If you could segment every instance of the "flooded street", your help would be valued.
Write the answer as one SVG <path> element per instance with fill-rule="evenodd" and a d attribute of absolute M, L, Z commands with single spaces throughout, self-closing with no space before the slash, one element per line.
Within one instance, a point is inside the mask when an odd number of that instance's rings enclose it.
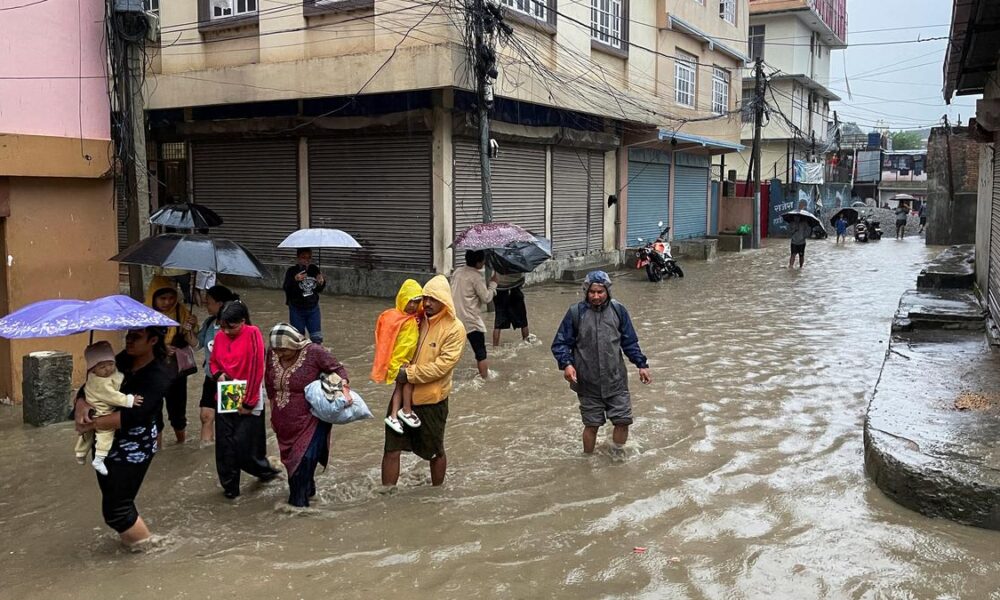
<path fill-rule="evenodd" d="M 244 494 L 234 503 L 224 499 L 216 478 L 213 449 L 174 445 L 168 430 L 166 447 L 154 460 L 138 500 L 140 512 L 164 543 L 151 553 L 132 555 L 119 549 L 117 538 L 103 523 L 94 471 L 73 461 L 74 434 L 69 423 L 37 430 L 20 424 L 20 409 L 0 406 L 0 598 L 113 598 L 143 595 L 165 598 L 472 598 L 866 598 L 905 599 L 960 598 L 1000 600 L 1000 534 L 924 518 L 889 501 L 864 477 L 861 421 L 888 342 L 889 323 L 898 301 L 932 251 L 917 238 L 837 247 L 830 241 L 810 243 L 804 272 L 786 270 L 786 244 L 778 239 L 762 252 L 723 256 L 713 264 L 682 260 L 686 279 L 649 285 L 637 270 L 617 277 L 612 293 L 630 309 L 653 372 L 654 384 L 642 387 L 630 366 L 636 420 L 626 461 L 614 463 L 605 450 L 603 429 L 596 456 L 581 455 L 578 405 L 547 349 L 566 307 L 580 298 L 578 285 L 546 284 L 526 291 L 529 313 L 540 345 L 520 345 L 508 331 L 505 346 L 491 356 L 496 379 L 481 385 L 467 349 L 452 396 L 447 441 L 450 472 L 443 489 L 431 489 L 426 464 L 405 456 L 399 490 L 381 495 L 378 469 L 384 435 L 380 419 L 334 428 L 331 468 L 317 478 L 320 499 L 312 510 L 298 514 L 283 508 L 288 491 L 284 479 L 261 487 L 244 480 Z M 387 300 L 324 297 L 326 343 L 350 369 L 354 386 L 380 415 L 389 391 L 366 382 L 372 356 L 372 326 Z M 285 313 L 278 292 L 251 290 L 245 296 L 256 322 L 268 327 Z M 198 375 L 191 379 L 189 436 L 196 439 Z M 278 456 L 272 434 L 268 453 Z"/>

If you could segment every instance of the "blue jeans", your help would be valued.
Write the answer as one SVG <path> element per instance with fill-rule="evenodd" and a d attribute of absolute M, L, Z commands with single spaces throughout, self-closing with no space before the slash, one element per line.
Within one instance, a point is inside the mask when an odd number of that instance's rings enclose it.
<path fill-rule="evenodd" d="M 321 322 L 321 313 L 318 305 L 311 308 L 301 308 L 289 305 L 289 314 L 290 324 L 301 333 L 304 335 L 308 332 L 309 337 L 312 342 L 319 344 L 323 343 L 323 338 Z"/>

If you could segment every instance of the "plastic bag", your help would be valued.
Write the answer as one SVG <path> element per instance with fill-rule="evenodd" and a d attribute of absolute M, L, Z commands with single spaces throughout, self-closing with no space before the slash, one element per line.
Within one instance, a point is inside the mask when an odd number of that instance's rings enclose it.
<path fill-rule="evenodd" d="M 334 424 L 345 424 L 374 417 L 360 395 L 351 389 L 352 404 L 348 406 L 343 393 L 337 392 L 331 402 L 323 388 L 322 380 L 316 380 L 308 385 L 305 389 L 305 397 L 310 406 L 312 415 L 323 421 Z"/>

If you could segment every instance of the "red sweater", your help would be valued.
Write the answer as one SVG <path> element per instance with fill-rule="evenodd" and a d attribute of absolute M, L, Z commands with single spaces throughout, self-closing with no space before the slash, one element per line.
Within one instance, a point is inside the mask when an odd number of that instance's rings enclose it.
<path fill-rule="evenodd" d="M 264 376 L 264 363 L 265 349 L 262 334 L 257 327 L 245 324 L 238 335 L 232 338 L 221 330 L 216 335 L 210 361 L 210 368 L 214 376 L 224 373 L 230 380 L 247 380 L 247 390 L 244 402 L 246 406 L 255 407 L 260 399 L 260 391 Z"/>

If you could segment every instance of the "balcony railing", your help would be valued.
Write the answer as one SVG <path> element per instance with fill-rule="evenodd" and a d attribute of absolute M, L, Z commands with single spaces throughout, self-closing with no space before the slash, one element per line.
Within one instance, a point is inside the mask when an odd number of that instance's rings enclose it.
<path fill-rule="evenodd" d="M 847 13 L 846 0 L 808 0 L 811 8 L 835 34 L 837 38 L 845 42 L 847 41 Z"/>

